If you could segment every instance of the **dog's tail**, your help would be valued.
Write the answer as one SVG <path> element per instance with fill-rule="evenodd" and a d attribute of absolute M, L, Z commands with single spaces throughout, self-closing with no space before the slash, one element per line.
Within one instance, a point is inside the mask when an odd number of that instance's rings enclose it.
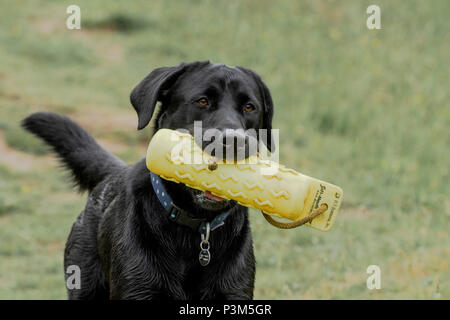
<path fill-rule="evenodd" d="M 75 184 L 79 187 L 80 191 L 91 190 L 108 175 L 118 169 L 123 168 L 126 164 L 97 144 L 93 137 L 77 124 L 68 118 L 54 113 L 44 112 L 39 112 L 30 115 L 22 121 L 22 126 L 26 129 L 42 139 L 53 148 L 66 168 L 70 169 L 74 179 Z"/>

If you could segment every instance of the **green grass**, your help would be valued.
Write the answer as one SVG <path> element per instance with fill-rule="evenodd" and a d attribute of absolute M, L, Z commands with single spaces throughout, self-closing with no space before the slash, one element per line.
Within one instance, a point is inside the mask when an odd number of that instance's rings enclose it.
<path fill-rule="evenodd" d="M 450 215 L 449 161 L 450 157 L 450 80 L 448 74 L 450 39 L 448 31 L 449 1 L 377 1 L 381 8 L 382 30 L 369 31 L 365 26 L 367 1 L 176 1 L 139 1 L 132 4 L 115 2 L 78 0 L 82 15 L 82 30 L 67 30 L 65 26 L 67 1 L 5 1 L 0 12 L 0 60 L 0 193 L 0 299 L 65 299 L 62 262 L 64 243 L 73 222 L 83 207 L 85 198 L 72 191 L 66 177 L 39 141 L 20 130 L 19 121 L 32 111 L 45 110 L 60 112 L 76 119 L 109 149 L 128 162 L 133 162 L 145 155 L 148 130 L 137 134 L 135 113 L 129 102 L 129 91 L 153 68 L 182 61 L 205 60 L 250 67 L 261 75 L 271 90 L 275 104 L 274 127 L 280 129 L 280 161 L 302 173 L 340 185 L 345 191 L 344 205 L 331 231 L 323 233 L 305 227 L 293 230 L 278 230 L 267 224 L 258 212 L 251 213 L 257 264 L 255 298 L 262 299 L 450 299 L 450 239 L 448 235 Z M 369 291 L 366 287 L 366 268 L 372 264 L 380 265 L 382 290 Z"/>

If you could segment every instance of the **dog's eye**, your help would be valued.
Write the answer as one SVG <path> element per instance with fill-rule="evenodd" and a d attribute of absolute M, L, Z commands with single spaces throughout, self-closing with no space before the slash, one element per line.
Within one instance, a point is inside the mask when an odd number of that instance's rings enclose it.
<path fill-rule="evenodd" d="M 198 100 L 197 99 L 197 103 L 201 106 L 204 107 L 208 106 L 209 103 L 207 99 L 206 98 L 202 98 Z"/>
<path fill-rule="evenodd" d="M 246 104 L 243 109 L 245 113 L 246 111 L 247 113 L 250 112 L 254 111 L 257 108 L 254 105 L 249 103 L 250 104 Z"/>

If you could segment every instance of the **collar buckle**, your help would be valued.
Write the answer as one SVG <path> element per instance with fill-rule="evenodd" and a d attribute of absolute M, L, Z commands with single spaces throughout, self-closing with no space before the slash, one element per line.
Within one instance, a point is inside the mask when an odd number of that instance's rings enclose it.
<path fill-rule="evenodd" d="M 179 216 L 182 209 L 181 209 L 172 202 L 169 207 L 168 212 L 169 219 L 175 222 L 177 222 Z"/>

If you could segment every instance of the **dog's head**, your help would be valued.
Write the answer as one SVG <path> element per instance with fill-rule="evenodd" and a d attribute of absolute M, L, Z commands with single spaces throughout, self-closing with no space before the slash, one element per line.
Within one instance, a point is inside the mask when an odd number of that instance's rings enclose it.
<path fill-rule="evenodd" d="M 194 122 L 201 121 L 203 133 L 209 129 L 214 129 L 222 134 L 219 139 L 214 134 L 209 141 L 204 139 L 199 143 L 204 149 L 213 142 L 223 147 L 223 151 L 219 154 L 224 157 L 230 157 L 230 146 L 232 146 L 231 155 L 236 158 L 236 154 L 243 154 L 236 149 L 243 146 L 245 157 L 254 152 L 254 148 L 248 146 L 254 141 L 260 138 L 271 152 L 275 148 L 271 135 L 273 111 L 273 102 L 268 88 L 257 74 L 249 69 L 241 67 L 232 67 L 220 64 L 212 64 L 207 61 L 203 62 L 182 63 L 178 66 L 157 68 L 141 81 L 133 90 L 130 97 L 131 102 L 138 115 L 138 129 L 142 129 L 147 126 L 153 115 L 157 102 L 161 102 L 161 106 L 155 118 L 155 131 L 161 128 L 182 129 L 194 134 Z M 208 210 L 219 210 L 230 205 L 227 201 L 203 192 L 185 187 L 194 203 Z M 265 129 L 266 134 L 263 139 L 259 134 L 259 129 Z M 213 152 L 218 148 L 212 148 Z"/>

